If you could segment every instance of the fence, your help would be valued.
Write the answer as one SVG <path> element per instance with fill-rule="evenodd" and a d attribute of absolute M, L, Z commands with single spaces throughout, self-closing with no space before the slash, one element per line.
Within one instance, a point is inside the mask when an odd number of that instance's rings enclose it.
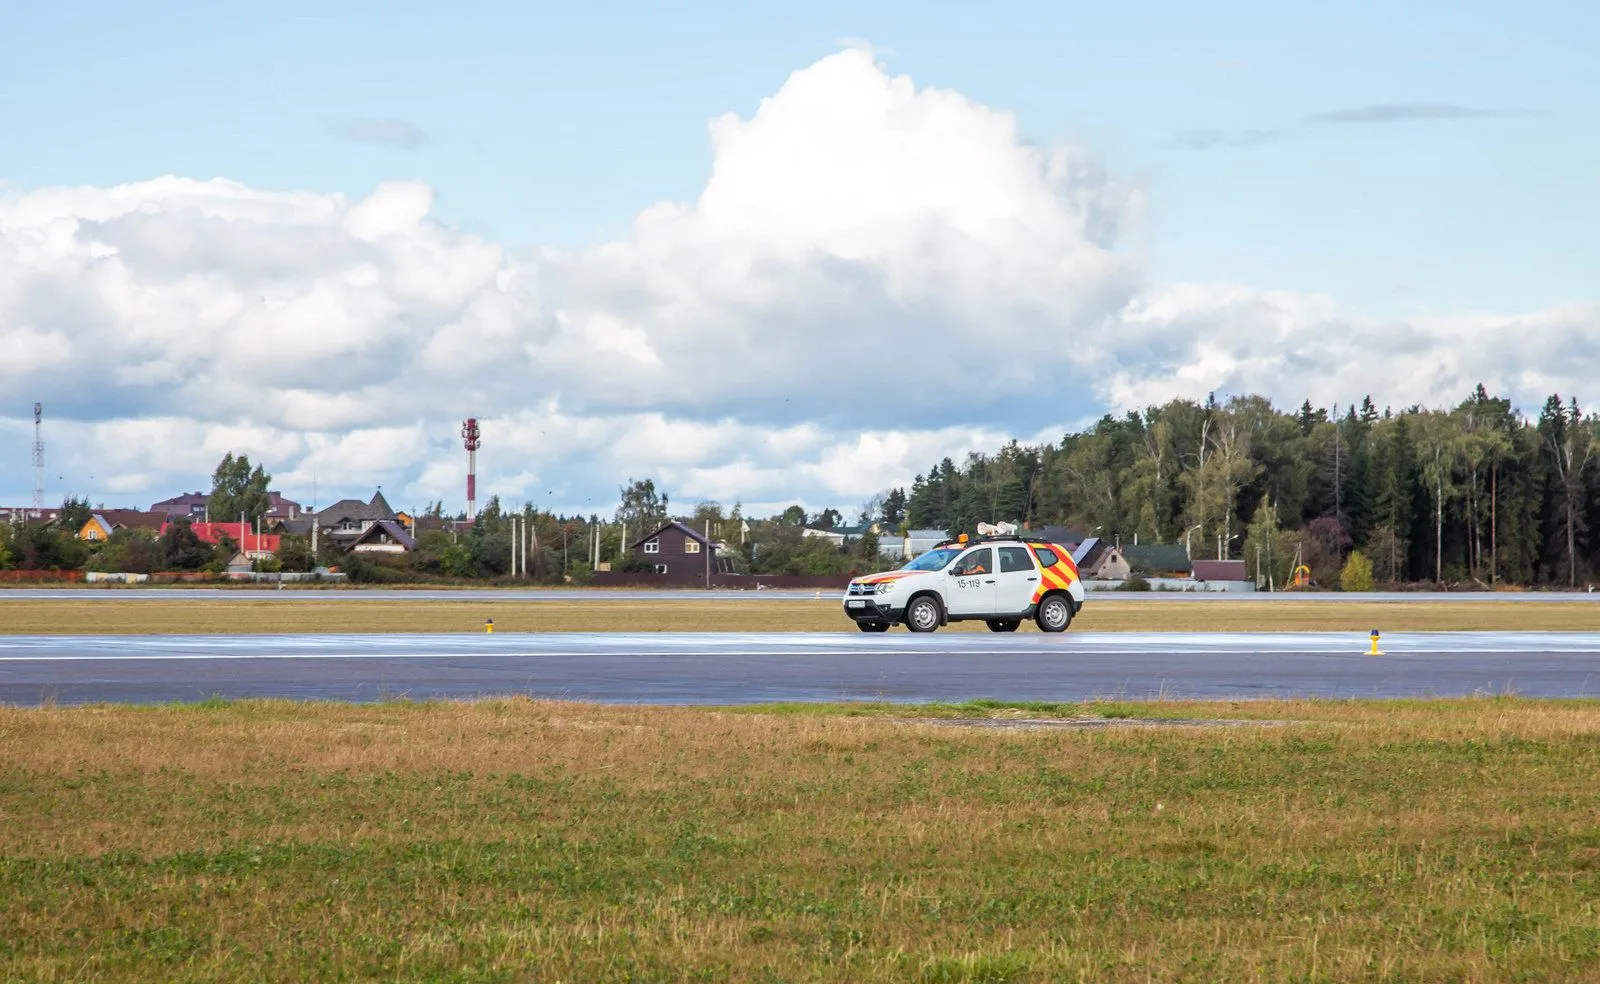
<path fill-rule="evenodd" d="M 814 590 L 843 591 L 850 581 L 849 575 L 815 576 L 712 574 L 710 580 L 710 587 L 721 590 Z M 706 577 L 672 577 L 647 573 L 619 572 L 595 572 L 587 584 L 593 587 L 620 588 L 673 589 L 680 590 L 706 587 Z"/>
<path fill-rule="evenodd" d="M 44 570 L 0 570 L 0 583 L 77 583 L 84 580 L 84 572 L 74 570 L 64 571 Z"/>

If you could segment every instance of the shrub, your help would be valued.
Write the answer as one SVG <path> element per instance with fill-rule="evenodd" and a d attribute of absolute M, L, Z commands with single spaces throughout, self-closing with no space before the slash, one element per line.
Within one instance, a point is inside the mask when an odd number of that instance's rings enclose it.
<path fill-rule="evenodd" d="M 1374 589 L 1373 563 L 1360 551 L 1354 551 L 1348 557 L 1341 571 L 1339 581 L 1341 590 L 1349 592 L 1366 592 Z"/>

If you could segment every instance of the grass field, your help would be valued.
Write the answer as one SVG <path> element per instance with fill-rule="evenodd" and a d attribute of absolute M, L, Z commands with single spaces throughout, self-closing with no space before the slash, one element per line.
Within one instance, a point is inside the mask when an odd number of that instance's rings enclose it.
<path fill-rule="evenodd" d="M 824 596 L 822 600 L 703 601 L 695 600 L 617 601 L 583 600 L 551 602 L 504 600 L 481 601 L 284 599 L 280 600 L 153 600 L 125 599 L 0 601 L 0 634 L 241 633 L 325 632 L 481 632 L 489 618 L 500 632 L 626 631 L 839 631 L 852 629 L 837 599 Z M 1338 604 L 1307 602 L 1126 600 L 1092 597 L 1074 624 L 1075 629 L 1091 631 L 1306 631 L 1529 630 L 1600 630 L 1600 605 L 1560 604 L 1534 605 L 1500 601 L 1439 603 L 1381 602 Z M 953 624 L 942 631 L 987 631 L 982 622 Z"/>
<path fill-rule="evenodd" d="M 1487 698 L 1460 702 L 1042 707 L 1027 712 L 1274 719 L 1279 727 L 1003 731 L 903 723 L 895 715 L 1004 714 L 994 708 L 769 708 L 734 712 L 505 702 L 368 706 L 226 703 L 160 708 L 0 709 L 0 980 L 176 980 L 352 979 L 654 981 L 1600 980 L 1600 706 Z"/>

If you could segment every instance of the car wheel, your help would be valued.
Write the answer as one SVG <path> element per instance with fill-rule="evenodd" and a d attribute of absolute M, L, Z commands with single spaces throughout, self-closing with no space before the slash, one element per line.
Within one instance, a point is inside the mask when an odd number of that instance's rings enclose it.
<path fill-rule="evenodd" d="M 940 620 L 939 606 L 935 600 L 927 595 L 913 600 L 907 608 L 904 617 L 908 628 L 913 632 L 933 632 L 938 628 Z"/>
<path fill-rule="evenodd" d="M 886 632 L 890 629 L 890 624 L 885 622 L 858 622 L 857 624 L 860 631 L 870 633 L 879 633 Z"/>
<path fill-rule="evenodd" d="M 990 630 L 994 632 L 1013 632 L 1017 630 L 1020 624 L 1020 620 L 988 620 L 987 624 Z"/>
<path fill-rule="evenodd" d="M 1057 633 L 1067 629 L 1072 619 L 1072 606 L 1066 595 L 1052 594 L 1040 602 L 1035 621 L 1042 632 Z"/>

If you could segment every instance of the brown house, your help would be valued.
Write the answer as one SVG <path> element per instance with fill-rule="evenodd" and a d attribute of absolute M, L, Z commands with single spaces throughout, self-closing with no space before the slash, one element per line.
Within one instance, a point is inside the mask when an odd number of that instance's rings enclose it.
<path fill-rule="evenodd" d="M 709 585 L 711 576 L 728 570 L 727 560 L 717 556 L 717 545 L 701 533 L 680 522 L 670 521 L 633 543 L 630 552 L 635 563 L 650 570 L 667 582 L 686 585 Z"/>
<path fill-rule="evenodd" d="M 1130 577 L 1131 569 L 1120 548 L 1097 538 L 1092 537 L 1082 541 L 1075 556 L 1080 573 L 1084 578 L 1098 580 L 1120 580 Z"/>
<path fill-rule="evenodd" d="M 1210 581 L 1249 581 L 1245 560 L 1196 560 L 1192 564 L 1194 580 Z"/>

